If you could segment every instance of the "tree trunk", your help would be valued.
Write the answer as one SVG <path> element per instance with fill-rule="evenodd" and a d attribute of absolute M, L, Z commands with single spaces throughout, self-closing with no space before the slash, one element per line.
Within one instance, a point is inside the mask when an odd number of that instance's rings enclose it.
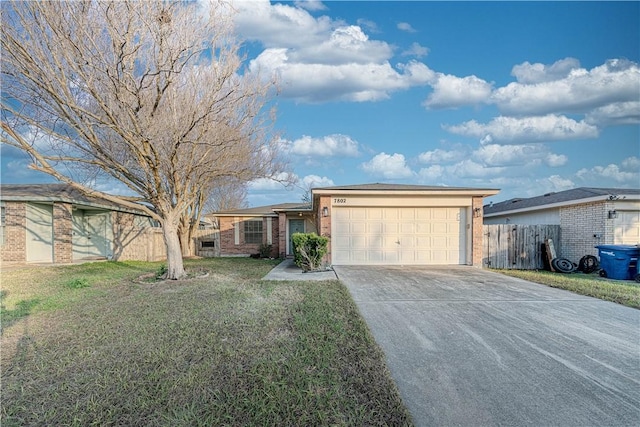
<path fill-rule="evenodd" d="M 177 230 L 180 242 L 181 252 L 183 257 L 188 257 L 194 255 L 192 252 L 191 238 L 192 234 L 192 228 L 190 224 L 185 221 L 184 217 L 183 217 Z"/>
<path fill-rule="evenodd" d="M 186 273 L 184 267 L 180 241 L 178 233 L 178 227 L 170 221 L 166 221 L 162 226 L 163 232 L 163 236 L 166 247 L 167 257 L 167 268 L 166 279 L 176 280 L 186 276 Z"/>

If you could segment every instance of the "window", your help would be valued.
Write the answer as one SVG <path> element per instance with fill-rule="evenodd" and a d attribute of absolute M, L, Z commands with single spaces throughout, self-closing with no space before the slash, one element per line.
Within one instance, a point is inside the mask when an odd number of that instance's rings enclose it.
<path fill-rule="evenodd" d="M 244 221 L 244 237 L 245 243 L 254 243 L 261 244 L 263 241 L 262 232 L 263 234 L 263 226 L 262 219 L 257 220 L 250 220 Z"/>
<path fill-rule="evenodd" d="M 215 241 L 201 241 L 201 248 L 215 248 Z"/>

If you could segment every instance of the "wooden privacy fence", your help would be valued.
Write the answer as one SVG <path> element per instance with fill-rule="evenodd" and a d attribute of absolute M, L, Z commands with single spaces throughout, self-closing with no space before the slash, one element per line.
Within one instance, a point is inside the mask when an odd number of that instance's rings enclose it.
<path fill-rule="evenodd" d="M 489 268 L 530 270 L 537 269 L 544 269 L 544 247 L 545 239 L 552 239 L 558 252 L 560 239 L 560 225 L 531 225 L 500 224 L 496 225 L 483 225 L 483 266 Z"/>

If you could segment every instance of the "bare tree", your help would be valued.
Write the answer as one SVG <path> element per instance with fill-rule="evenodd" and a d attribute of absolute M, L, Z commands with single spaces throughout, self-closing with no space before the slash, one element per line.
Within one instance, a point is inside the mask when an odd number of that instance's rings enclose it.
<path fill-rule="evenodd" d="M 246 182 L 231 178 L 225 178 L 217 181 L 214 185 L 210 186 L 209 193 L 201 192 L 181 218 L 179 226 L 179 234 L 182 252 L 183 256 L 192 256 L 194 247 L 193 242 L 196 231 L 199 227 L 202 216 L 207 212 L 225 210 L 246 207 L 247 186 Z"/>
<path fill-rule="evenodd" d="M 94 192 L 74 175 L 81 171 L 99 171 L 125 184 L 147 205 L 146 212 L 161 223 L 167 251 L 168 278 L 177 279 L 185 275 L 178 232 L 181 218 L 193 216 L 190 211 L 216 183 L 229 179 L 241 182 L 273 175 L 284 167 L 278 159 L 277 137 L 271 133 L 274 118 L 267 110 L 274 83 L 242 70 L 241 44 L 233 32 L 231 8 L 220 2 L 212 2 L 205 10 L 200 2 L 87 0 L 83 1 L 45 1 L 2 2 L 2 142 L 22 149 L 31 156 L 33 169 L 47 173 L 89 194 Z M 133 200 L 110 195 L 114 201 L 133 206 Z"/>

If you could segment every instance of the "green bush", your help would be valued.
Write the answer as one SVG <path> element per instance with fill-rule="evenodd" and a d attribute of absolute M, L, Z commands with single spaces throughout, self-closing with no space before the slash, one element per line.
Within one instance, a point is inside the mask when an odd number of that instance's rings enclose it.
<path fill-rule="evenodd" d="M 294 257 L 295 264 L 303 269 L 303 271 L 314 271 L 320 269 L 324 255 L 327 253 L 328 239 L 327 237 L 319 236 L 314 233 L 294 233 L 292 236 L 292 240 L 294 251 Z"/>
<path fill-rule="evenodd" d="M 68 281 L 64 283 L 65 286 L 72 289 L 79 289 L 87 287 L 91 286 L 90 285 L 89 281 L 85 278 L 77 278 Z"/>
<path fill-rule="evenodd" d="M 270 244 L 261 244 L 259 247 L 259 252 L 260 258 L 270 258 L 273 246 Z"/>

